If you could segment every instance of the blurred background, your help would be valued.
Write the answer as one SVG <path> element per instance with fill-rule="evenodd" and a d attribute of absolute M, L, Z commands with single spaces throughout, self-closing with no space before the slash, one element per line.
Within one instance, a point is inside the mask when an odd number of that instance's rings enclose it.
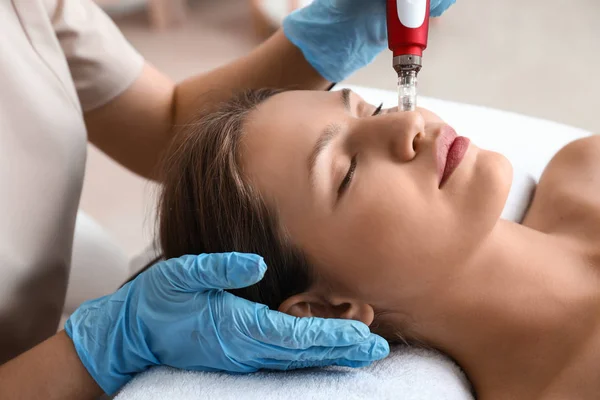
<path fill-rule="evenodd" d="M 441 18 L 431 21 L 429 46 L 424 55 L 424 68 L 419 76 L 420 95 L 492 107 L 556 121 L 600 133 L 600 79 L 596 76 L 600 70 L 600 0 L 458 0 Z M 176 80 L 212 69 L 250 51 L 268 36 L 290 10 L 303 5 L 307 1 L 299 0 L 95 0 L 108 11 L 130 41 L 151 63 Z M 130 257 L 138 253 L 152 241 L 154 232 L 153 216 L 156 187 L 120 167 L 94 148 L 90 146 L 81 207 L 119 240 Z M 368 67 L 355 74 L 347 83 L 391 90 L 395 90 L 396 75 L 391 66 L 391 54 L 386 50 Z"/>

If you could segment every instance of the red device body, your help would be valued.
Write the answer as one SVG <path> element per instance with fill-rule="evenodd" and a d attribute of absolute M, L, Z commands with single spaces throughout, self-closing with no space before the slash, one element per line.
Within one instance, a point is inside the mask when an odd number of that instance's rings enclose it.
<path fill-rule="evenodd" d="M 387 21 L 388 43 L 389 48 L 393 53 L 393 57 L 404 55 L 413 55 L 421 57 L 424 49 L 427 47 L 429 24 L 430 0 L 426 0 L 426 13 L 421 26 L 414 28 L 408 27 L 403 24 L 398 16 L 398 2 L 402 8 L 402 2 L 411 2 L 411 0 L 387 0 Z"/>

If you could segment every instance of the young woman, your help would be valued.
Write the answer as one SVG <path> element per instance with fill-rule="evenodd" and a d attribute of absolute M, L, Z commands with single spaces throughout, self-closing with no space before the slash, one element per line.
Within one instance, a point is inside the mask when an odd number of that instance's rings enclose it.
<path fill-rule="evenodd" d="M 367 104 L 350 91 L 327 92 L 262 90 L 247 92 L 228 102 L 217 112 L 185 127 L 173 144 L 163 170 L 164 187 L 159 208 L 160 241 L 165 259 L 190 254 L 235 251 L 261 254 L 269 267 L 262 282 L 233 293 L 292 315 L 355 319 L 370 325 L 372 331 L 389 339 L 429 345 L 451 356 L 466 370 L 480 399 L 596 399 L 600 393 L 600 273 L 600 138 L 592 137 L 569 144 L 556 155 L 546 170 L 522 225 L 499 219 L 513 178 L 511 164 L 500 154 L 479 149 L 428 110 L 401 113 Z"/>

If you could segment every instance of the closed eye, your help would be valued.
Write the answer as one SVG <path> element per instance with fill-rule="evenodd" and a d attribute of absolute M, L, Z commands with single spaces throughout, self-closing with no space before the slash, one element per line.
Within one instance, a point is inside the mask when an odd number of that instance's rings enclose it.
<path fill-rule="evenodd" d="M 352 159 L 348 170 L 338 189 L 338 198 L 342 196 L 347 189 L 353 178 L 357 165 L 357 156 L 355 155 Z M 382 102 L 375 110 L 371 116 L 375 116 L 381 113 L 383 106 Z"/>
<path fill-rule="evenodd" d="M 355 172 L 357 164 L 357 156 L 355 155 L 351 160 L 350 166 L 348 170 L 346 175 L 342 181 L 338 190 L 338 198 L 342 196 L 346 190 L 351 182 Z"/>

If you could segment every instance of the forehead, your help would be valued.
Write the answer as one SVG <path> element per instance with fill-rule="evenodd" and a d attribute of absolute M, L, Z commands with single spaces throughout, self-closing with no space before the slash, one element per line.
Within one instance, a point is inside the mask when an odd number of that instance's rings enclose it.
<path fill-rule="evenodd" d="M 278 94 L 265 101 L 249 114 L 244 129 L 240 158 L 246 175 L 262 194 L 275 199 L 286 198 L 290 195 L 289 184 L 300 185 L 299 189 L 308 188 L 308 156 L 322 131 L 332 122 L 343 123 L 345 113 L 339 92 L 290 91 Z M 296 196 L 298 191 L 294 190 Z"/>
<path fill-rule="evenodd" d="M 273 96 L 257 106 L 249 115 L 246 126 L 247 132 L 246 137 L 250 140 L 263 139 L 268 137 L 275 140 L 280 139 L 286 141 L 290 140 L 290 133 L 298 129 L 311 128 L 320 123 L 334 110 L 343 111 L 340 92 L 312 91 L 288 91 Z M 256 130 L 261 131 L 261 135 L 256 135 Z"/>

